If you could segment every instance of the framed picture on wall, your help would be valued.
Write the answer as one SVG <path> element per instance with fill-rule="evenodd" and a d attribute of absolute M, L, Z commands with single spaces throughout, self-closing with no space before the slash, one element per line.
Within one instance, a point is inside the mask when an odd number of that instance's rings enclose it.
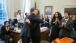
<path fill-rule="evenodd" d="M 52 6 L 45 6 L 45 13 L 44 11 L 45 16 L 51 17 L 52 13 Z"/>

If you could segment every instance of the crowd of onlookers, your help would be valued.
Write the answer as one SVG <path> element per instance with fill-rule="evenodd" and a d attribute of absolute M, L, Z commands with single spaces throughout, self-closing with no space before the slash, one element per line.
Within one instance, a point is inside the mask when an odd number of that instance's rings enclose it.
<path fill-rule="evenodd" d="M 50 41 L 51 43 L 54 39 L 59 38 L 67 37 L 72 38 L 71 35 L 71 31 L 74 29 L 76 32 L 76 13 L 70 14 L 70 12 L 64 12 L 64 17 L 61 17 L 63 16 L 59 13 L 61 12 L 55 12 L 55 13 L 51 21 L 52 28 L 51 30 L 51 34 L 50 38 L 51 36 Z"/>
<path fill-rule="evenodd" d="M 54 39 L 59 38 L 67 37 L 72 38 L 71 34 L 72 30 L 76 31 L 76 13 L 75 12 L 71 14 L 70 13 L 72 12 L 64 12 L 64 16 L 61 16 L 63 15 L 59 12 L 55 12 L 55 15 L 54 13 L 51 19 L 51 24 L 49 21 L 49 17 L 48 20 L 46 16 L 45 21 L 49 22 L 47 23 L 43 24 L 45 23 L 41 24 L 41 26 L 45 26 L 50 28 L 51 30 L 51 32 L 50 35 L 51 33 L 50 37 L 50 41 L 51 43 Z M 74 37 L 73 39 L 75 39 Z M 43 19 L 43 18 L 42 17 L 42 19 Z"/>
<path fill-rule="evenodd" d="M 43 16 L 44 15 L 40 15 L 43 17 L 40 19 L 47 21 L 40 24 L 42 25 L 39 26 L 43 27 L 47 27 L 51 29 L 50 37 L 50 41 L 51 43 L 54 39 L 59 38 L 67 37 L 71 38 L 76 39 L 72 37 L 71 34 L 72 30 L 76 31 L 76 13 L 75 12 L 71 14 L 69 13 L 71 12 L 64 12 L 64 16 L 61 16 L 63 15 L 59 12 L 55 12 L 55 15 L 54 13 L 51 19 L 51 24 L 49 21 L 49 17 L 47 15 L 44 19 Z"/>
<path fill-rule="evenodd" d="M 71 13 L 69 12 L 64 12 L 64 17 L 61 16 L 63 15 L 59 12 L 55 12 L 55 15 L 54 13 L 51 19 L 51 22 L 49 22 L 49 17 L 47 16 L 44 18 L 42 14 L 40 20 L 41 18 L 44 22 L 45 19 L 45 22 L 41 23 L 40 22 L 40 27 L 49 27 L 47 28 L 51 29 L 50 38 L 49 37 L 51 43 L 54 39 L 59 38 L 67 37 L 72 38 L 71 35 L 71 31 L 74 29 L 76 32 L 76 13 L 69 14 Z M 12 36 L 9 24 L 9 21 L 5 21 L 4 24 L 5 25 L 1 27 L 1 37 L 4 41 L 8 42 L 7 41 L 11 42 L 9 41 L 11 38 L 11 34 Z M 22 16 L 20 9 L 17 14 L 19 14 L 16 16 L 18 21 L 18 26 L 20 29 L 20 26 L 23 26 L 23 21 L 24 23 L 23 18 L 23 14 Z M 13 22 L 12 24 L 14 24 Z M 26 15 L 26 14 L 25 13 L 25 15 Z M 28 15 L 29 15 L 29 14 L 28 13 Z M 74 39 L 74 38 L 73 37 L 73 39 Z"/>

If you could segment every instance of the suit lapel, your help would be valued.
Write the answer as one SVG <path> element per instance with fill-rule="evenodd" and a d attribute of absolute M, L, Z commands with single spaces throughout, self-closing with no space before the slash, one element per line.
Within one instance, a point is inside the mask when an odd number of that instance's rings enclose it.
<path fill-rule="evenodd" d="M 69 24 L 70 20 L 69 18 L 66 24 L 67 26 Z"/>

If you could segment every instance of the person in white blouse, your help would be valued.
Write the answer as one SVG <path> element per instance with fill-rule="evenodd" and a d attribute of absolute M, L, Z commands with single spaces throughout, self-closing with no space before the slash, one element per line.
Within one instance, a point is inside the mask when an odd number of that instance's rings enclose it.
<path fill-rule="evenodd" d="M 19 28 L 23 26 L 23 14 L 21 14 L 21 10 L 18 10 L 17 18 L 18 22 L 18 26 Z"/>

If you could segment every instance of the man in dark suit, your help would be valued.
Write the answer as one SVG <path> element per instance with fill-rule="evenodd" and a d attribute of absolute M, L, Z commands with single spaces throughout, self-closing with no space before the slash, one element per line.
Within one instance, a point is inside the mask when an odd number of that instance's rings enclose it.
<path fill-rule="evenodd" d="M 30 43 L 30 28 L 28 24 L 30 24 L 30 21 L 27 20 L 28 22 L 27 24 L 26 20 L 27 19 L 28 19 L 29 14 L 27 13 L 25 13 L 26 17 L 25 16 L 23 27 L 21 31 L 20 35 L 22 38 L 22 43 Z M 31 8 L 30 13 L 32 13 L 35 9 L 36 8 Z"/>
<path fill-rule="evenodd" d="M 26 18 L 25 16 L 23 27 L 21 31 L 20 35 L 22 38 L 22 43 L 28 43 L 30 40 L 29 36 L 30 37 L 29 33 L 28 35 L 26 31 L 29 30 L 27 28 L 29 27 L 25 21 L 28 17 L 30 15 L 26 13 L 25 12 Z M 26 34 L 27 34 L 27 35 L 26 36 Z M 26 37 L 27 36 L 29 37 Z"/>
<path fill-rule="evenodd" d="M 73 21 L 70 19 L 69 18 L 69 14 L 70 16 L 69 12 L 65 12 L 64 15 L 64 17 L 61 21 L 61 25 L 60 26 L 62 30 L 62 37 L 71 37 L 71 34 L 70 36 L 74 23 L 73 25 Z"/>

